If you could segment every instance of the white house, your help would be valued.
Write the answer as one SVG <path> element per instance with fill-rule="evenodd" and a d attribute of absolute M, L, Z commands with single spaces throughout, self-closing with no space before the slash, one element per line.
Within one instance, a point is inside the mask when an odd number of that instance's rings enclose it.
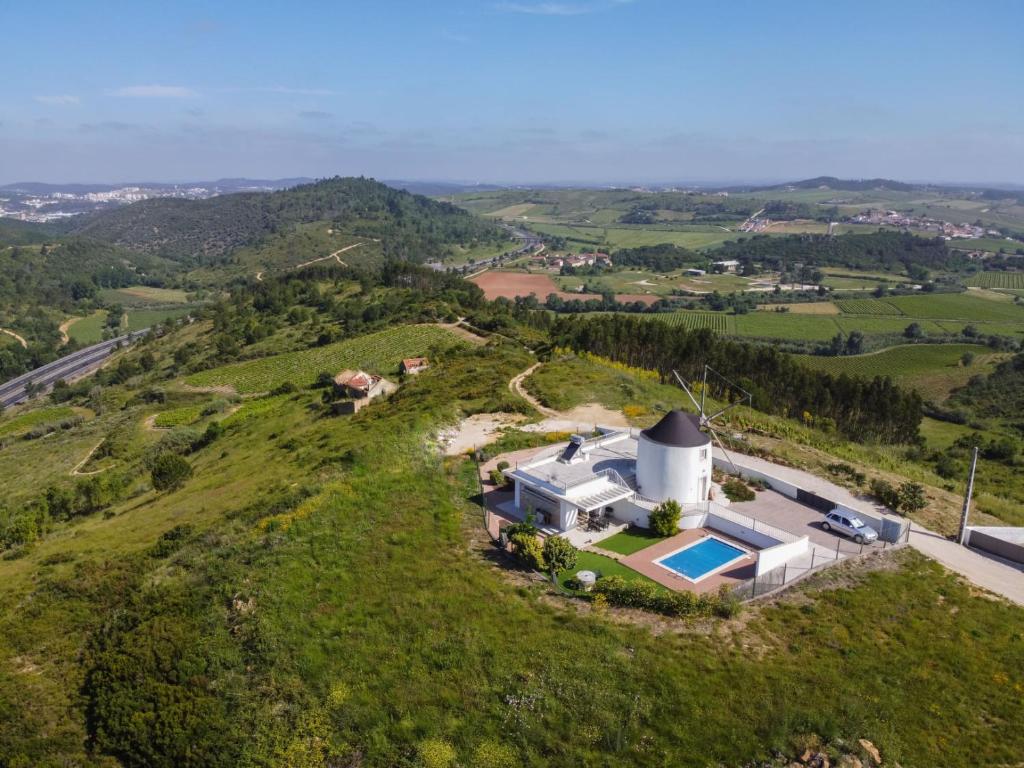
<path fill-rule="evenodd" d="M 683 505 L 707 501 L 711 485 L 712 457 L 710 437 L 700 430 L 698 416 L 672 410 L 654 426 L 640 432 L 610 431 L 593 438 L 574 435 L 567 446 L 543 453 L 527 463 L 505 470 L 505 474 L 514 482 L 516 511 L 533 513 L 539 527 L 547 532 L 568 531 L 593 518 L 610 517 L 647 527 L 649 512 L 662 501 L 674 499 Z"/>

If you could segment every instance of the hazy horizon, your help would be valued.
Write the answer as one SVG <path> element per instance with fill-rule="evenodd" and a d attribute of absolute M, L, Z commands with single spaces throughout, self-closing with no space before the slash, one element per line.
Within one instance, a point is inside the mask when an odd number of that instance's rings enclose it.
<path fill-rule="evenodd" d="M 656 0 L 574 0 L 563 2 L 450 2 L 436 7 L 405 0 L 373 5 L 315 3 L 300 9 L 270 4 L 247 5 L 244 15 L 191 0 L 166 6 L 55 2 L 44 26 L 28 5 L 0 7 L 0 24 L 20 32 L 7 41 L 7 55 L 25 65 L 6 84 L 0 123 L 0 182 L 99 183 L 363 175 L 386 179 L 513 185 L 707 184 L 778 183 L 823 175 L 995 186 L 1024 185 L 1024 104 L 1016 97 L 1024 71 L 1024 55 L 1015 37 L 1024 19 L 1024 6 L 1004 0 L 975 5 L 958 0 L 813 4 L 790 0 L 770 5 L 741 1 L 722 9 Z"/>

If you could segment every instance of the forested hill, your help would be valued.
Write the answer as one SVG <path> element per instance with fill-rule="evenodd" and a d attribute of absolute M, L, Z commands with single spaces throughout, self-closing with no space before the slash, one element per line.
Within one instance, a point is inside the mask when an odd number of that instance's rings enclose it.
<path fill-rule="evenodd" d="M 864 379 L 842 375 L 838 377 L 801 367 L 793 358 L 771 347 L 723 339 L 707 329 L 688 331 L 665 324 L 617 315 L 604 315 L 596 318 L 558 320 L 552 335 L 557 345 L 608 357 L 631 366 L 656 370 L 667 380 L 676 369 L 687 379 L 698 379 L 707 364 L 752 394 L 754 408 L 770 413 L 799 417 L 863 442 L 910 443 L 917 438 L 921 415 L 921 398 L 916 392 L 902 390 L 888 378 Z"/>
<path fill-rule="evenodd" d="M 505 235 L 495 224 L 478 219 L 456 206 L 391 188 L 371 179 L 338 177 L 271 193 L 238 193 L 196 201 L 167 198 L 151 199 L 99 215 L 81 224 L 75 232 L 131 249 L 191 263 L 217 264 L 239 247 L 257 244 L 269 236 L 285 232 L 298 224 L 325 221 L 339 231 L 379 240 L 385 256 L 422 261 L 441 257 L 450 243 L 471 244 L 504 239 Z"/>
<path fill-rule="evenodd" d="M 820 176 L 814 178 L 759 188 L 769 190 L 778 190 L 790 188 L 801 189 L 814 189 L 825 188 L 844 191 L 867 191 L 879 189 L 884 189 L 894 191 L 912 191 L 918 187 L 912 184 L 883 178 L 861 179 L 842 179 L 830 176 Z"/>
<path fill-rule="evenodd" d="M 761 235 L 724 243 L 716 252 L 716 259 L 738 259 L 746 257 L 762 262 L 768 269 L 779 269 L 795 263 L 813 266 L 839 266 L 864 269 L 942 269 L 955 268 L 966 261 L 962 255 L 952 252 L 942 238 L 925 238 L 902 232 L 881 231 L 868 234 L 849 234 L 838 236 L 806 234 L 772 237 Z"/>

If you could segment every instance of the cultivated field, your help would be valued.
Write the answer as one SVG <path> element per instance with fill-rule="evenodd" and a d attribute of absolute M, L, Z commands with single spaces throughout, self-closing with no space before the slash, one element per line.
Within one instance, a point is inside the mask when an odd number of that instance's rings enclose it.
<path fill-rule="evenodd" d="M 886 300 L 908 317 L 953 320 L 1006 322 L 1024 323 L 1024 307 L 1013 303 L 1011 298 L 1001 296 L 999 300 L 963 293 L 959 294 L 937 294 L 894 297 Z"/>
<path fill-rule="evenodd" d="M 653 317 L 674 327 L 679 327 L 691 330 L 702 328 L 707 328 L 720 333 L 730 333 L 736 331 L 733 317 L 724 313 L 684 311 L 675 312 L 655 315 Z"/>
<path fill-rule="evenodd" d="M 384 375 L 397 375 L 397 367 L 402 358 L 425 354 L 433 347 L 462 345 L 461 340 L 445 329 L 431 325 L 412 325 L 387 330 L 316 348 L 233 364 L 197 373 L 186 378 L 186 384 L 197 387 L 230 387 L 240 393 L 255 393 L 269 391 L 287 382 L 303 387 L 312 385 L 321 372 L 335 373 L 345 368 L 357 368 Z"/>
<path fill-rule="evenodd" d="M 971 286 L 1004 289 L 1024 290 L 1024 272 L 981 272 L 976 274 L 967 281 L 967 285 Z"/>
<path fill-rule="evenodd" d="M 903 314 L 898 308 L 889 302 L 877 299 L 848 299 L 835 302 L 841 312 L 848 314 L 881 315 L 898 315 Z"/>
<path fill-rule="evenodd" d="M 1007 356 L 993 353 L 986 346 L 965 344 L 917 344 L 892 347 L 877 353 L 845 357 L 797 356 L 804 365 L 838 375 L 843 373 L 868 378 L 887 375 L 902 385 L 916 389 L 926 398 L 937 401 L 944 400 L 952 390 L 965 385 L 971 376 L 988 373 L 997 362 Z M 967 352 L 975 356 L 969 366 L 960 361 Z"/>
<path fill-rule="evenodd" d="M 820 302 L 793 303 L 786 305 L 789 314 L 800 315 L 839 315 L 839 310 L 835 303 L 826 301 Z M 772 305 L 760 305 L 757 309 L 765 311 L 772 311 L 777 305 Z"/>

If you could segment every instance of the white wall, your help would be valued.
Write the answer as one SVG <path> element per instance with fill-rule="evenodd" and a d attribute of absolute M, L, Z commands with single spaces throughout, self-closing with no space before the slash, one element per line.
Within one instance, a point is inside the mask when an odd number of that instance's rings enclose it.
<path fill-rule="evenodd" d="M 781 544 L 761 550 L 758 554 L 758 558 L 756 566 L 756 577 L 768 571 L 781 566 L 795 558 L 805 555 L 809 549 L 809 540 L 807 535 L 795 541 Z"/>
<path fill-rule="evenodd" d="M 772 547 L 780 543 L 778 539 L 727 519 L 712 512 L 708 512 L 705 527 L 720 531 L 735 538 L 762 549 Z"/>
<path fill-rule="evenodd" d="M 738 468 L 739 474 L 743 477 L 752 480 L 759 480 L 765 483 L 774 490 L 788 497 L 797 499 L 797 486 L 760 472 L 744 467 Z M 734 469 L 729 462 L 716 456 L 714 459 L 714 465 L 726 473 L 733 473 Z"/>
<path fill-rule="evenodd" d="M 646 507 L 639 505 L 628 499 L 624 499 L 611 503 L 613 517 L 623 522 L 628 522 L 643 528 L 649 528 L 649 514 L 650 510 Z"/>

